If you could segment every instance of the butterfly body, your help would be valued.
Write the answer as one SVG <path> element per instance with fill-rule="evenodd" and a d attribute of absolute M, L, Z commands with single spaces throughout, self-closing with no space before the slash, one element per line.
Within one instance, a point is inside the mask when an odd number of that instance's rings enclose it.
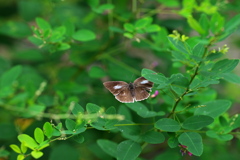
<path fill-rule="evenodd" d="M 111 81 L 105 82 L 103 83 L 106 88 L 113 94 L 118 101 L 125 103 L 132 103 L 135 101 L 140 101 L 148 98 L 150 94 L 148 93 L 150 92 L 153 85 L 153 82 L 149 81 L 143 77 L 141 77 L 137 79 L 132 83 L 129 83 L 129 84 L 123 81 Z"/>

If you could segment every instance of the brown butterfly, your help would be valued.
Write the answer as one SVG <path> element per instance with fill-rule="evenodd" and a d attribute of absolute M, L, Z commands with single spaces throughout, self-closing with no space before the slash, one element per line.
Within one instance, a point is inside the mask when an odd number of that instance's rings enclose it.
<path fill-rule="evenodd" d="M 148 80 L 143 77 L 139 77 L 141 78 L 137 78 L 133 83 L 129 83 L 129 84 L 123 81 L 112 81 L 104 82 L 103 85 L 114 95 L 117 100 L 123 103 L 134 103 L 134 101 L 140 101 L 144 100 L 148 98 L 150 94 L 148 93 L 150 92 L 152 87 L 153 87 L 153 82 L 152 82 Z"/>

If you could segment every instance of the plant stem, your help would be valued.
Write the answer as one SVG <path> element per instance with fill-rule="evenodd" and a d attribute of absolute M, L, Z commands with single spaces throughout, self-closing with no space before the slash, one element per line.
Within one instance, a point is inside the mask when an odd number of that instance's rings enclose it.
<path fill-rule="evenodd" d="M 175 102 L 173 106 L 173 109 L 172 110 L 167 117 L 168 118 L 172 116 L 174 114 L 178 104 L 179 104 L 179 103 L 183 98 L 190 90 L 190 86 L 195 78 L 198 74 L 199 68 L 203 62 L 204 61 L 200 61 L 196 66 L 196 68 L 193 75 L 192 75 L 190 80 L 189 83 L 189 84 L 184 93 L 179 97 L 178 98 Z M 205 48 L 204 53 L 202 57 L 204 59 L 208 54 L 207 55 L 209 47 L 218 39 L 216 38 L 214 38 L 214 40 L 213 38 Z"/>

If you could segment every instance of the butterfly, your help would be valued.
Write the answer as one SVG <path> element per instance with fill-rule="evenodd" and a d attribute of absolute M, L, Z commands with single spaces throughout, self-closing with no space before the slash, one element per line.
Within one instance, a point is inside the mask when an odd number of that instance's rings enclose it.
<path fill-rule="evenodd" d="M 129 83 L 129 84 L 123 81 L 108 81 L 103 83 L 104 86 L 114 95 L 117 100 L 123 103 L 133 103 L 136 101 L 141 101 L 146 99 L 150 96 L 149 92 L 151 92 L 151 88 L 152 88 L 154 83 L 148 80 L 143 77 L 138 77 L 133 83 Z"/>

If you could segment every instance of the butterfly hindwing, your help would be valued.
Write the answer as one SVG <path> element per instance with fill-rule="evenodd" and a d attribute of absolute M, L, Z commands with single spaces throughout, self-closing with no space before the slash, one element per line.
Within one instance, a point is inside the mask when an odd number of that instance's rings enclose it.
<path fill-rule="evenodd" d="M 141 101 L 148 98 L 150 95 L 146 90 L 145 88 L 140 87 L 136 87 L 135 90 L 135 98 L 134 96 L 135 101 Z"/>
<path fill-rule="evenodd" d="M 131 93 L 128 89 L 124 89 L 126 90 L 123 90 L 117 95 L 115 97 L 117 100 L 123 103 L 133 103 L 134 102 L 134 98 Z"/>
<path fill-rule="evenodd" d="M 143 77 L 139 77 L 141 78 L 137 78 L 134 82 L 133 85 L 134 83 L 135 87 L 139 87 L 146 88 L 146 90 L 151 91 L 151 89 L 153 86 L 153 82 L 152 82 L 148 80 Z"/>

